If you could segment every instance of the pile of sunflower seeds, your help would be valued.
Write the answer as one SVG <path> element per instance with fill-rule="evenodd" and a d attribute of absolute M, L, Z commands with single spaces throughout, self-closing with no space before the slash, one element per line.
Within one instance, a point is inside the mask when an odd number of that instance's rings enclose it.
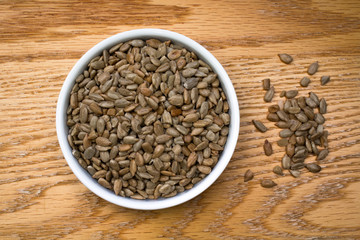
<path fill-rule="evenodd" d="M 276 122 L 275 125 L 282 129 L 279 134 L 281 138 L 277 143 L 280 147 L 285 147 L 285 154 L 281 161 L 281 166 L 274 166 L 273 171 L 276 175 L 284 176 L 283 170 L 288 170 L 293 177 L 298 178 L 301 173 L 301 169 L 305 168 L 314 173 L 321 172 L 321 167 L 316 163 L 305 163 L 305 159 L 311 154 L 315 155 L 317 161 L 324 160 L 329 153 L 328 146 L 328 131 L 324 129 L 325 119 L 323 115 L 327 112 L 327 104 L 324 98 L 320 99 L 314 92 L 310 92 L 308 97 L 301 96 L 297 98 L 298 90 L 290 90 L 280 92 L 280 97 L 285 97 L 286 101 L 281 101 L 277 104 L 269 106 L 268 111 L 267 119 L 272 122 Z M 272 85 L 269 78 L 262 80 L 262 86 L 265 91 L 264 102 L 271 102 L 275 93 L 275 89 Z M 252 120 L 254 126 L 261 132 L 265 132 L 269 129 L 259 120 Z M 266 139 L 263 146 L 265 155 L 269 156 L 273 153 L 271 143 Z M 270 179 L 263 179 L 260 183 L 262 187 L 269 188 L 278 185 Z M 307 72 L 310 76 L 316 73 L 319 66 L 318 62 L 314 62 L 308 68 Z M 289 64 L 294 60 L 289 54 L 279 54 L 280 61 Z M 244 176 L 244 181 L 246 182 L 254 178 L 254 174 L 248 169 Z M 310 78 L 305 77 L 300 80 L 300 86 L 307 87 L 310 82 Z M 327 84 L 330 80 L 330 76 L 322 76 L 320 80 L 321 85 Z"/>
<path fill-rule="evenodd" d="M 208 175 L 216 164 L 227 140 L 230 122 L 229 107 L 225 94 L 222 89 L 218 78 L 209 65 L 197 57 L 195 53 L 168 41 L 163 42 L 156 39 L 141 40 L 137 39 L 115 45 L 91 60 L 86 69 L 77 77 L 70 96 L 70 102 L 67 112 L 67 124 L 69 128 L 68 141 L 73 150 L 73 154 L 83 168 L 104 187 L 114 191 L 116 195 L 138 199 L 156 199 L 160 197 L 172 197 L 192 187 Z"/>

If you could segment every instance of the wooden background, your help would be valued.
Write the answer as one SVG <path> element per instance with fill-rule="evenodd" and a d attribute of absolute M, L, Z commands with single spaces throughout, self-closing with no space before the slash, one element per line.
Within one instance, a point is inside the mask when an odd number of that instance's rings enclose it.
<path fill-rule="evenodd" d="M 360 239 L 360 2 L 356 0 L 314 1 L 269 0 L 257 1 L 198 1 L 178 0 L 130 1 L 90 0 L 84 1 L 13 0 L 0 2 L 0 239 L 213 239 Z M 66 163 L 58 145 L 55 128 L 55 115 L 57 98 L 65 78 L 76 61 L 93 45 L 115 33 L 143 27 L 163 28 L 181 33 L 201 43 L 216 56 L 226 69 L 236 89 L 241 115 L 241 129 L 235 153 L 228 167 L 214 185 L 201 195 L 182 205 L 158 211 L 135 211 L 116 206 L 97 197 L 79 182 Z M 297 88 L 303 96 L 310 90 L 327 99 L 326 129 L 330 132 L 330 154 L 321 164 L 324 170 L 318 174 L 305 173 L 297 180 L 288 175 L 278 178 L 270 170 L 279 163 L 284 150 L 274 144 L 275 154 L 269 157 L 264 156 L 262 145 L 265 140 L 278 141 L 278 129 L 264 118 L 268 105 L 262 99 L 261 78 L 270 77 L 276 89 L 276 101 L 281 90 Z M 298 82 L 306 73 L 307 65 L 317 60 L 320 64 L 319 72 L 311 77 L 312 82 L 308 88 L 300 88 Z M 264 134 L 256 131 L 251 123 L 251 119 L 260 119 L 271 129 Z M 271 189 L 261 188 L 258 181 L 264 177 L 274 178 L 279 185 Z M 285 65 L 278 60 L 277 53 L 290 53 L 294 58 L 293 64 Z M 256 174 L 254 181 L 243 183 L 243 175 L 249 167 Z M 320 75 L 331 75 L 331 81 L 327 86 L 319 86 Z"/>

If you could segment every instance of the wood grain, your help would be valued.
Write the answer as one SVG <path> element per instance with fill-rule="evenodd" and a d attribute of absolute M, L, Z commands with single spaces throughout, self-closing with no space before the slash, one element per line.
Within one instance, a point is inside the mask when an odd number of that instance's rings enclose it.
<path fill-rule="evenodd" d="M 168 1 L 162 0 L 146 1 L 82 0 L 70 1 L 24 0 L 24 1 L 0 1 L 0 239 L 202 239 L 360 239 L 360 107 L 360 2 L 355 0 L 279 1 L 229 1 Z M 135 211 L 112 205 L 97 197 L 80 183 L 67 165 L 58 146 L 55 128 L 55 114 L 57 98 L 66 75 L 81 55 L 98 42 L 118 32 L 145 27 L 163 28 L 181 33 L 201 43 L 214 54 L 226 69 L 236 89 L 241 115 L 241 126 L 238 143 L 230 164 L 213 186 L 196 198 L 177 207 L 156 211 Z M 298 180 L 290 176 L 276 177 L 270 170 L 279 163 L 284 150 L 273 143 L 274 153 L 270 158 L 264 155 L 262 145 L 265 139 L 274 142 L 278 140 L 278 129 L 264 117 L 270 103 L 264 103 L 260 80 L 269 76 L 276 89 L 275 103 L 281 90 L 295 88 L 303 95 L 312 90 L 328 101 L 326 128 L 329 132 L 330 155 L 321 163 L 323 170 L 320 174 L 303 173 Z M 306 67 L 314 61 L 319 61 L 320 67 L 308 88 L 299 87 L 298 81 L 306 74 Z M 271 190 L 260 187 L 259 180 L 265 177 L 272 177 L 279 185 Z M 264 134 L 256 131 L 251 123 L 252 119 L 261 119 L 270 130 Z M 283 52 L 291 54 L 295 61 L 289 65 L 281 64 L 276 55 Z M 255 174 L 255 180 L 243 183 L 243 175 L 249 167 Z M 321 75 L 331 75 L 331 82 L 325 86 L 320 85 L 319 80 Z"/>

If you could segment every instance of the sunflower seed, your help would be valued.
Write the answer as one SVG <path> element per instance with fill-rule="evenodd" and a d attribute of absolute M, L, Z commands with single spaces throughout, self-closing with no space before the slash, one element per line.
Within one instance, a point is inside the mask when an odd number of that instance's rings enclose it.
<path fill-rule="evenodd" d="M 301 112 L 297 114 L 295 114 L 295 116 L 299 121 L 304 123 L 308 121 L 308 117 L 302 112 Z"/>
<path fill-rule="evenodd" d="M 320 114 L 325 114 L 327 111 L 327 104 L 325 99 L 323 98 L 321 98 L 319 105 L 319 110 Z"/>
<path fill-rule="evenodd" d="M 278 54 L 279 59 L 284 63 L 286 64 L 290 64 L 293 60 L 293 59 L 290 55 L 283 53 L 285 54 Z"/>
<path fill-rule="evenodd" d="M 283 111 L 284 110 L 280 110 L 276 112 L 280 119 L 286 122 L 289 121 L 289 117 L 288 114 Z"/>
<path fill-rule="evenodd" d="M 168 141 L 173 138 L 171 135 L 163 134 L 164 135 L 160 135 L 156 137 L 155 141 L 158 143 L 164 143 Z"/>
<path fill-rule="evenodd" d="M 288 143 L 288 139 L 287 138 L 283 138 L 277 141 L 278 146 L 283 147 L 287 145 Z"/>
<path fill-rule="evenodd" d="M 315 116 L 314 111 L 313 109 L 307 106 L 303 109 L 303 110 L 305 114 L 308 118 L 308 119 L 313 120 Z"/>
<path fill-rule="evenodd" d="M 193 74 L 194 76 L 197 70 L 193 68 L 185 68 L 182 72 L 183 77 L 188 78 L 193 76 Z M 197 84 L 197 81 L 196 84 L 194 86 L 198 85 Z"/>
<path fill-rule="evenodd" d="M 314 118 L 315 122 L 319 124 L 323 124 L 325 121 L 325 119 L 321 113 L 316 113 Z"/>
<path fill-rule="evenodd" d="M 211 170 L 211 168 L 207 166 L 198 165 L 197 167 L 200 172 L 207 175 L 210 174 Z"/>
<path fill-rule="evenodd" d="M 317 61 L 313 63 L 308 67 L 307 73 L 310 75 L 312 75 L 316 73 L 318 69 L 319 65 Z"/>
<path fill-rule="evenodd" d="M 293 132 L 289 129 L 283 129 L 285 130 L 280 131 L 279 136 L 282 138 L 286 138 L 291 136 L 295 133 Z"/>
<path fill-rule="evenodd" d="M 267 140 L 266 139 L 263 146 L 264 150 L 266 156 L 270 156 L 273 152 L 271 143 Z"/>
<path fill-rule="evenodd" d="M 289 143 L 286 147 L 286 154 L 290 157 L 292 157 L 295 153 L 295 149 L 294 145 Z"/>
<path fill-rule="evenodd" d="M 287 90 L 285 94 L 286 98 L 290 99 L 295 97 L 298 93 L 298 91 L 296 90 L 289 90 L 288 92 Z"/>
<path fill-rule="evenodd" d="M 274 95 L 275 91 L 274 87 L 272 87 L 265 93 L 264 97 L 264 101 L 267 102 L 271 102 Z"/>
<path fill-rule="evenodd" d="M 109 139 L 103 137 L 99 137 L 97 138 L 96 139 L 96 144 L 100 145 L 101 146 L 109 146 L 111 145 L 111 141 L 110 143 Z"/>
<path fill-rule="evenodd" d="M 275 124 L 277 127 L 285 129 L 290 127 L 291 125 L 290 121 L 280 121 Z"/>
<path fill-rule="evenodd" d="M 311 81 L 308 77 L 303 77 L 300 82 L 300 85 L 303 87 L 307 87 Z"/>
<path fill-rule="evenodd" d="M 184 87 L 189 90 L 192 89 L 197 86 L 199 79 L 197 78 L 190 78 L 186 80 L 184 84 Z M 187 69 L 183 71 L 183 73 L 184 75 L 184 71 L 189 70 Z"/>
<path fill-rule="evenodd" d="M 305 167 L 305 164 L 301 162 L 296 162 L 298 163 L 293 163 L 295 164 L 291 165 L 290 169 L 293 170 L 299 170 Z"/>
<path fill-rule="evenodd" d="M 253 125 L 261 132 L 266 132 L 267 130 L 267 129 L 262 122 L 261 122 L 257 120 L 252 120 Z"/>
<path fill-rule="evenodd" d="M 189 156 L 187 160 L 187 167 L 189 168 L 195 164 L 198 158 L 198 155 L 194 152 L 192 152 Z"/>
<path fill-rule="evenodd" d="M 268 78 L 262 80 L 262 85 L 264 90 L 269 90 L 270 88 L 270 79 Z"/>
<path fill-rule="evenodd" d="M 322 168 L 318 165 L 314 163 L 308 163 L 310 164 L 306 164 L 305 166 L 309 171 L 313 173 L 317 173 L 321 171 Z"/>
<path fill-rule="evenodd" d="M 244 177 L 244 182 L 247 182 L 253 179 L 254 177 L 254 176 L 253 172 L 249 169 L 245 172 Z"/>
<path fill-rule="evenodd" d="M 300 171 L 296 170 L 289 170 L 290 174 L 295 178 L 296 178 L 300 177 L 301 173 Z"/>
<path fill-rule="evenodd" d="M 284 90 L 282 91 L 281 92 L 279 96 L 281 97 L 284 97 L 286 93 L 286 91 Z"/>
<path fill-rule="evenodd" d="M 177 106 L 182 106 L 183 104 L 183 96 L 181 95 L 175 95 L 171 97 L 168 100 L 170 104 Z"/>
<path fill-rule="evenodd" d="M 326 85 L 330 80 L 330 76 L 322 76 L 320 80 L 321 84 L 322 85 Z"/>
<path fill-rule="evenodd" d="M 274 105 L 269 106 L 268 111 L 268 112 L 273 113 L 275 113 L 280 110 L 280 109 L 279 105 L 276 104 Z"/>
<path fill-rule="evenodd" d="M 99 178 L 101 179 L 98 179 L 98 183 L 104 187 L 110 189 L 111 189 L 111 185 L 108 181 L 103 178 Z"/>
<path fill-rule="evenodd" d="M 87 148 L 84 152 L 84 155 L 85 159 L 91 159 L 95 154 L 95 149 L 92 147 Z"/>
<path fill-rule="evenodd" d="M 329 153 L 328 149 L 323 149 L 325 150 L 320 151 L 316 159 L 317 160 L 324 160 L 327 156 Z"/>
<path fill-rule="evenodd" d="M 283 176 L 284 174 L 282 168 L 280 166 L 276 166 L 273 168 L 273 172 L 278 175 Z"/>
<path fill-rule="evenodd" d="M 310 98 L 306 98 L 305 100 L 307 105 L 312 108 L 316 108 L 318 106 L 316 102 L 312 99 Z"/>
<path fill-rule="evenodd" d="M 261 186 L 265 188 L 271 188 L 277 185 L 273 180 L 269 179 L 265 179 L 261 180 Z"/>
<path fill-rule="evenodd" d="M 274 122 L 278 122 L 280 120 L 277 114 L 275 113 L 270 113 L 267 115 L 267 119 L 270 121 Z"/>

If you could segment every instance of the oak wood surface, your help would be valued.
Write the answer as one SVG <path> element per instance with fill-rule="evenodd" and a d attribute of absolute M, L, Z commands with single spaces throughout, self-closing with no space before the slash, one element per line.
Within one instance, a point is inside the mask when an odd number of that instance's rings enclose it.
<path fill-rule="evenodd" d="M 15 0 L 0 2 L 0 239 L 250 239 L 360 239 L 360 27 L 360 2 L 356 0 L 278 1 L 229 1 L 167 1 L 163 0 L 143 1 L 88 0 L 82 1 Z M 97 197 L 79 182 L 66 163 L 58 145 L 55 128 L 55 115 L 57 98 L 65 77 L 77 60 L 96 43 L 118 32 L 145 27 L 161 28 L 178 32 L 199 42 L 214 54 L 226 69 L 236 89 L 241 116 L 239 139 L 231 162 L 216 183 L 195 199 L 176 207 L 155 211 L 135 211 L 116 206 Z M 330 155 L 320 163 L 324 170 L 318 174 L 304 172 L 300 178 L 294 179 L 287 173 L 285 177 L 276 177 L 270 170 L 279 163 L 284 150 L 276 145 L 279 130 L 265 116 L 269 103 L 264 103 L 261 80 L 268 76 L 277 90 L 273 102 L 278 102 L 280 90 L 297 88 L 302 96 L 312 90 L 329 103 L 325 126 L 329 133 Z M 307 65 L 318 60 L 320 67 L 308 88 L 300 88 L 299 81 L 306 73 Z M 265 177 L 273 178 L 279 185 L 271 189 L 262 188 L 258 181 Z M 251 119 L 261 119 L 270 130 L 263 134 L 255 130 Z M 265 139 L 273 142 L 274 154 L 268 158 L 264 155 L 262 145 Z M 284 52 L 291 54 L 295 61 L 287 66 L 279 61 L 277 54 Z M 244 184 L 243 175 L 248 168 L 256 174 L 254 180 Z M 331 82 L 322 87 L 319 80 L 322 75 L 331 75 Z"/>

